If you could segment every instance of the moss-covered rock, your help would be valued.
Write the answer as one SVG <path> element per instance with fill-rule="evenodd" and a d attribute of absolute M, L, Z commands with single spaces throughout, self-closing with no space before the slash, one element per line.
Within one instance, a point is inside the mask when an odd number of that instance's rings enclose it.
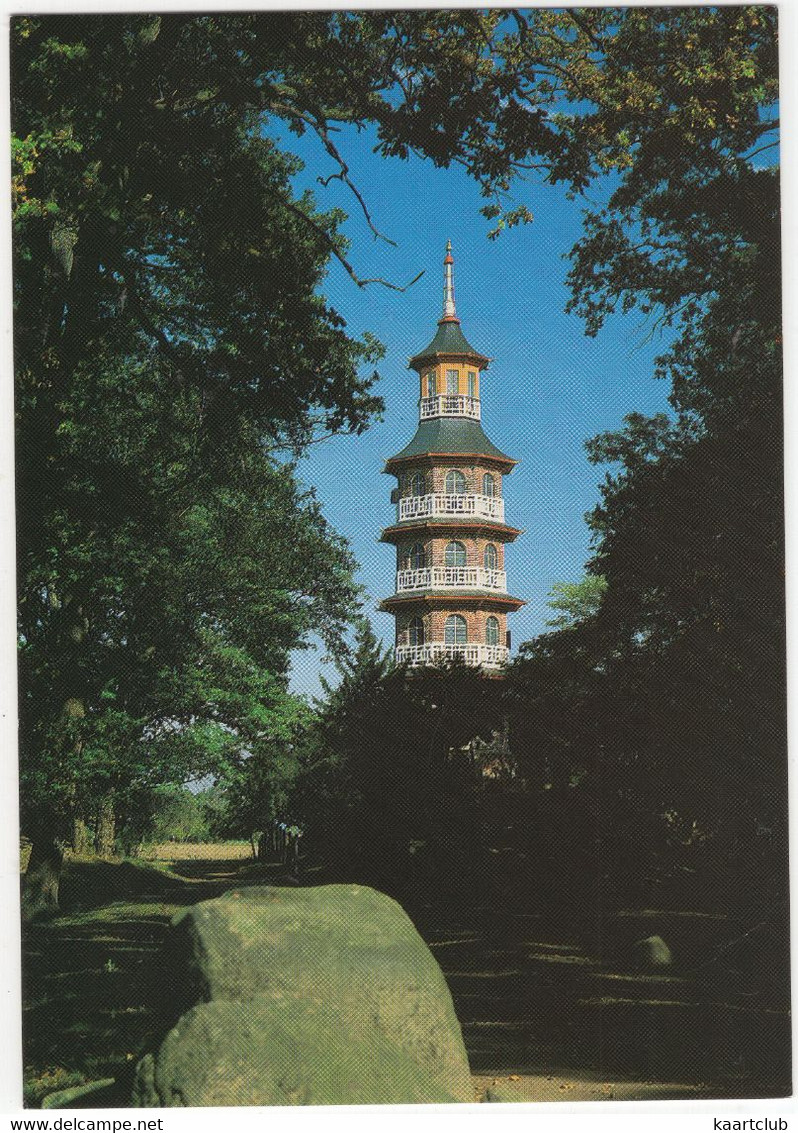
<path fill-rule="evenodd" d="M 170 953 L 181 1003 L 190 1008 L 166 1037 L 156 1055 L 148 1055 L 139 1066 L 133 1100 L 136 1105 L 257 1105 L 473 1101 L 467 1058 L 448 987 L 434 958 L 397 902 L 364 886 L 338 885 L 304 889 L 248 888 L 194 906 L 175 917 Z"/>
<path fill-rule="evenodd" d="M 168 1035 L 156 1056 L 148 1055 L 139 1065 L 132 1104 L 142 1106 L 179 1106 L 312 1105 L 448 1102 L 460 1100 L 448 1092 L 433 1067 L 416 1064 L 398 1045 L 377 1032 L 364 1034 L 331 1006 L 310 1002 L 300 1003 L 259 999 L 247 1008 L 237 1002 L 223 1001 L 201 1004 L 189 1011 Z"/>

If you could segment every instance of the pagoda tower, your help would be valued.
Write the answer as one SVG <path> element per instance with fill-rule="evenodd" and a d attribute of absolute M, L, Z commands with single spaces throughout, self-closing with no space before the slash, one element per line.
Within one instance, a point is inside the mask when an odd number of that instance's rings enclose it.
<path fill-rule="evenodd" d="M 396 662 L 418 666 L 457 656 L 468 664 L 497 670 L 509 657 L 507 614 L 520 608 L 525 602 L 508 594 L 503 548 L 522 532 L 506 523 L 502 482 L 517 462 L 496 448 L 482 430 L 480 388 L 490 360 L 467 342 L 455 310 L 452 252 L 448 242 L 444 262 L 443 313 L 431 343 L 408 361 L 420 380 L 419 425 L 411 442 L 386 462 L 385 470 L 399 482 L 391 497 L 397 507 L 396 522 L 382 532 L 381 540 L 396 545 L 397 563 L 395 593 L 380 605 L 396 617 Z"/>

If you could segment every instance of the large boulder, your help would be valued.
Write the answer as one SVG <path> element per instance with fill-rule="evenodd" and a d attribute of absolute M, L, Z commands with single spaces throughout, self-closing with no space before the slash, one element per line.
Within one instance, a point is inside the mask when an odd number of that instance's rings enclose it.
<path fill-rule="evenodd" d="M 302 889 L 249 887 L 194 906 L 174 918 L 169 954 L 178 1001 L 186 1011 L 166 1036 L 156 1054 L 144 1057 L 137 1070 L 132 1104 L 142 1106 L 349 1104 L 473 1101 L 468 1062 L 447 985 L 436 962 L 400 905 L 386 896 L 364 886 L 336 885 Z"/>

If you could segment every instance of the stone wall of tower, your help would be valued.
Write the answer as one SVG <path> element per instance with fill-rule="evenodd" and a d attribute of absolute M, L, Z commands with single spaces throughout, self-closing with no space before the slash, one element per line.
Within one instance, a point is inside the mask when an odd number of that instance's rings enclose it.
<path fill-rule="evenodd" d="M 504 570 L 504 545 L 494 537 L 490 538 L 481 535 L 474 535 L 466 529 L 441 538 L 435 537 L 420 538 L 410 535 L 401 543 L 397 545 L 397 569 L 409 569 L 413 565 L 409 560 L 412 547 L 419 543 L 425 549 L 425 566 L 445 566 L 445 550 L 450 541 L 456 541 L 462 544 L 466 551 L 466 561 L 464 565 L 468 567 L 484 567 L 485 548 L 490 544 L 495 548 L 497 558 L 495 569 Z"/>
<path fill-rule="evenodd" d="M 506 639 L 507 617 L 505 611 L 459 608 L 455 609 L 410 610 L 396 617 L 396 644 L 409 644 L 409 625 L 414 618 L 421 617 L 424 625 L 425 642 L 443 642 L 444 638 L 446 618 L 452 613 L 457 613 L 466 619 L 468 638 L 469 643 L 486 643 L 486 622 L 488 617 L 495 616 L 499 625 L 499 643 L 503 645 Z"/>
<path fill-rule="evenodd" d="M 465 476 L 468 494 L 483 494 L 483 477 L 488 474 L 493 480 L 494 494 L 497 498 L 502 497 L 503 477 L 489 461 L 480 462 L 464 461 L 453 457 L 446 461 L 441 461 L 430 468 L 428 464 L 421 463 L 409 466 L 402 474 L 399 485 L 399 498 L 406 498 L 414 494 L 412 484 L 413 476 L 419 474 L 425 477 L 427 493 L 443 494 L 445 490 L 446 473 L 451 470 L 459 470 Z"/>
<path fill-rule="evenodd" d="M 430 624 L 431 640 L 444 641 L 444 629 L 447 616 L 452 612 L 456 612 L 466 620 L 469 642 L 485 643 L 485 628 L 487 618 L 491 616 L 496 617 L 499 623 L 499 643 L 503 645 L 505 640 L 506 624 L 506 614 L 493 610 L 475 610 L 467 608 L 460 608 L 456 611 L 444 609 L 436 609 L 431 611 L 429 616 Z"/>

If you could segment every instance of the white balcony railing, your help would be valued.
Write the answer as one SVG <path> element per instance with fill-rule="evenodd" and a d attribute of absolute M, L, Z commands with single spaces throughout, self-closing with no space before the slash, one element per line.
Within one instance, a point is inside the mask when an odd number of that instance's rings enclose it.
<path fill-rule="evenodd" d="M 398 645 L 395 650 L 396 663 L 417 666 L 434 663 L 442 659 L 460 658 L 469 665 L 491 668 L 498 668 L 509 659 L 509 650 L 504 646 L 474 643 L 458 644 L 447 644 L 439 642 L 434 642 L 422 645 Z"/>
<path fill-rule="evenodd" d="M 396 577 L 396 586 L 397 592 L 427 589 L 449 588 L 494 590 L 500 592 L 506 592 L 506 571 L 479 567 L 424 567 L 399 570 Z"/>
<path fill-rule="evenodd" d="M 481 420 L 481 413 L 480 400 L 475 397 L 451 394 L 442 394 L 430 397 L 425 397 L 420 400 L 420 421 L 442 416 L 466 417 L 476 420 Z"/>
<path fill-rule="evenodd" d="M 398 521 L 426 517 L 468 516 L 485 518 L 504 523 L 504 500 L 500 497 L 471 494 L 431 494 L 422 496 L 411 496 L 400 500 L 398 507 Z"/>

